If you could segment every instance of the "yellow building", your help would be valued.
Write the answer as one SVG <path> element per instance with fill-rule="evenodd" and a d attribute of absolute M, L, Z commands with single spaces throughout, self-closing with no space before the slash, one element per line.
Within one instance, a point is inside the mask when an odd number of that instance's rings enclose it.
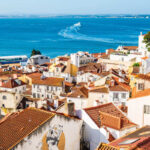
<path fill-rule="evenodd" d="M 39 76 L 43 75 L 40 73 L 31 73 L 29 74 L 24 74 L 20 77 L 17 79 L 19 79 L 31 86 L 32 86 L 32 83 L 33 79 L 38 78 L 39 78 Z"/>

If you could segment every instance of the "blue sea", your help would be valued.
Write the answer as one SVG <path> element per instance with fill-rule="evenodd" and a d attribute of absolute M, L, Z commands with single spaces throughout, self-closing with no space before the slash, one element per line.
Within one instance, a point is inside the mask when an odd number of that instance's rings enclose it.
<path fill-rule="evenodd" d="M 5 17 L 0 17 L 0 56 L 15 55 L 26 55 L 30 56 L 32 49 L 36 49 L 40 50 L 43 54 L 51 57 L 52 58 L 56 56 L 68 54 L 73 53 L 79 51 L 88 51 L 93 53 L 102 52 L 109 48 L 116 48 L 120 45 L 138 45 L 138 36 L 140 32 L 147 33 L 150 29 L 150 17 L 142 16 L 60 16 L 54 17 L 27 17 L 26 18 L 20 17 L 11 18 Z"/>

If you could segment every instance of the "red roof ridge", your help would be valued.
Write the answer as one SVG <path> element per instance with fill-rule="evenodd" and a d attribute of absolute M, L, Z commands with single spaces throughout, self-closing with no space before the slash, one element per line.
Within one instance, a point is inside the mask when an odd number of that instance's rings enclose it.
<path fill-rule="evenodd" d="M 107 105 L 113 104 L 114 105 L 111 101 L 110 103 L 102 104 L 103 105 L 94 106 L 86 108 L 83 109 L 85 110 L 90 110 L 95 108 L 99 108 Z"/>
<path fill-rule="evenodd" d="M 31 134 L 31 133 L 37 129 L 51 118 L 55 115 L 54 113 L 46 112 L 46 111 L 31 107 L 17 113 L 11 116 L 16 118 L 14 120 L 14 118 L 12 119 L 8 117 L 3 123 L 3 125 L 0 125 L 1 130 L 5 130 L 6 133 L 2 132 L 0 133 L 1 137 L 4 142 L 1 143 L 1 147 L 4 149 L 11 149 L 24 139 L 26 137 Z M 10 122 L 14 122 L 15 126 L 15 129 L 18 130 L 20 129 L 21 133 L 22 134 L 18 134 L 17 132 L 13 134 L 14 130 L 12 132 L 11 130 L 12 126 L 11 124 L 9 125 L 11 128 L 5 127 L 6 122 L 7 123 L 12 123 Z M 36 112 L 44 112 L 44 114 L 41 114 L 40 119 L 42 120 L 38 120 L 36 123 L 35 121 L 36 117 L 35 119 L 36 114 L 37 116 Z M 19 124 L 17 127 L 18 120 L 19 122 L 21 118 L 23 121 L 22 117 L 25 117 L 24 122 L 21 122 L 21 127 Z M 11 137 L 14 140 L 8 140 L 8 137 L 10 133 Z M 21 129 L 24 128 L 28 130 L 26 131 Z M 31 123 L 26 124 L 24 124 L 28 122 L 27 121 Z M 31 119 L 30 118 L 34 120 L 29 120 L 27 119 Z M 30 111 L 33 110 L 34 110 L 34 112 Z M 28 115 L 30 114 L 31 116 Z M 30 124 L 30 129 L 29 127 Z M 4 137 L 5 136 L 7 137 Z"/>
<path fill-rule="evenodd" d="M 137 92 L 133 97 L 129 98 L 129 100 L 132 99 L 143 97 L 148 96 L 150 95 L 150 88 L 146 89 L 142 91 Z"/>

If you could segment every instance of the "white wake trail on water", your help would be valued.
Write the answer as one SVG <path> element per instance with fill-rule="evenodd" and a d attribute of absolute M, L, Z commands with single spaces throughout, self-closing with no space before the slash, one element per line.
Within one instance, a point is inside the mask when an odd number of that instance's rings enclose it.
<path fill-rule="evenodd" d="M 67 29 L 63 29 L 57 34 L 65 38 L 73 39 L 74 40 L 78 40 L 91 41 L 95 41 L 107 43 L 118 43 L 127 44 L 125 43 L 131 44 L 129 43 L 133 44 L 133 42 L 129 42 L 121 41 L 116 40 L 107 38 L 101 38 L 93 37 L 83 34 L 79 33 L 81 25 L 81 23 L 79 22 L 71 26 L 66 28 Z"/>

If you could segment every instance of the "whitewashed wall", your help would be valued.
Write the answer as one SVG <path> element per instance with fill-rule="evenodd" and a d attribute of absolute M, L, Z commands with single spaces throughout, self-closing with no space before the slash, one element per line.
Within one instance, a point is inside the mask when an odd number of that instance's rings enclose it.
<path fill-rule="evenodd" d="M 107 134 L 104 129 L 100 129 L 95 123 L 87 114 L 83 109 L 82 112 L 82 118 L 84 122 L 84 139 L 85 141 L 89 141 L 90 143 L 90 150 L 95 150 L 97 147 L 101 142 L 108 143 L 108 142 L 107 138 L 106 140 Z"/>
<path fill-rule="evenodd" d="M 137 124 L 141 127 L 145 125 L 150 125 L 150 114 L 144 114 L 144 105 L 150 105 L 150 96 L 146 96 L 144 97 L 137 98 L 133 99 L 129 99 L 127 102 L 128 110 L 128 118 L 133 122 Z"/>
<path fill-rule="evenodd" d="M 75 105 L 75 110 L 80 110 L 87 107 L 88 102 L 88 98 L 77 98 L 67 97 L 67 102 L 73 102 Z"/>
<path fill-rule="evenodd" d="M 82 120 L 77 119 L 73 119 L 60 115 L 55 115 L 54 118 L 53 118 L 33 132 L 21 142 L 13 149 L 18 150 L 41 150 L 42 146 L 42 140 L 45 134 L 47 134 L 53 127 L 57 126 L 60 128 L 57 128 L 58 132 L 63 132 L 65 137 L 65 140 L 63 140 L 65 146 L 64 150 L 79 150 L 80 148 L 81 128 L 82 124 Z M 53 150 L 59 150 L 56 143 L 53 145 L 50 143 L 48 143 L 52 146 L 48 149 Z M 50 139 L 52 140 L 49 142 L 55 142 L 56 140 L 57 139 Z M 50 137 L 52 138 L 52 136 L 56 136 L 54 135 L 53 135 Z M 58 139 L 59 141 L 59 137 L 58 135 Z"/>

